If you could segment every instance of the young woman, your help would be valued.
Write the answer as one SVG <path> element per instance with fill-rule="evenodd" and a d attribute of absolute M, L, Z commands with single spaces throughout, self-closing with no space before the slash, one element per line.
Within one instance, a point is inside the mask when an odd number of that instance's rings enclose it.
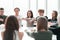
<path fill-rule="evenodd" d="M 22 18 L 27 21 L 27 27 L 33 27 L 34 23 L 33 18 L 34 20 L 33 16 L 33 12 L 30 10 L 28 10 L 27 14 L 27 18 Z"/>
<path fill-rule="evenodd" d="M 52 16 L 52 21 L 57 21 L 58 12 L 57 11 L 53 11 Z"/>
<path fill-rule="evenodd" d="M 48 22 L 49 26 L 50 24 L 50 27 L 56 27 L 57 25 L 57 20 L 58 12 L 57 11 L 53 11 L 52 14 L 52 19 L 49 19 Z"/>
<path fill-rule="evenodd" d="M 14 16 L 10 16 L 6 19 L 5 24 L 5 30 L 2 34 L 2 36 L 3 40 L 22 40 L 23 34 L 22 32 L 19 32 L 19 26 L 17 18 Z"/>
<path fill-rule="evenodd" d="M 49 19 L 50 22 L 55 22 L 56 24 L 57 20 L 58 12 L 57 11 L 53 11 L 52 14 L 52 19 Z"/>

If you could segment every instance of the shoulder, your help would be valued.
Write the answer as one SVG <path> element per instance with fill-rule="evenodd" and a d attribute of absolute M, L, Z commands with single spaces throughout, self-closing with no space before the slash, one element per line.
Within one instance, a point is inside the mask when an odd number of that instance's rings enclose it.
<path fill-rule="evenodd" d="M 49 30 L 50 31 L 46 31 L 48 32 L 46 33 L 53 34 L 53 32 Z"/>
<path fill-rule="evenodd" d="M 36 22 L 37 20 L 40 16 L 37 16 L 36 18 Z"/>
<path fill-rule="evenodd" d="M 40 32 L 32 33 L 33 35 L 40 34 L 45 34 L 43 33 L 48 34 L 53 34 L 53 32 L 51 31 L 46 31 L 44 32 Z"/>
<path fill-rule="evenodd" d="M 38 32 L 35 32 L 31 34 L 33 35 L 33 36 L 38 34 Z"/>
<path fill-rule="evenodd" d="M 3 18 L 6 18 L 8 16 L 4 15 L 3 14 Z"/>

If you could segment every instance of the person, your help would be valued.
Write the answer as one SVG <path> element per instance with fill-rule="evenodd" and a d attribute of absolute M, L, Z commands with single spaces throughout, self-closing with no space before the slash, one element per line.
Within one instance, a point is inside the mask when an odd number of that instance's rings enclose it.
<path fill-rule="evenodd" d="M 58 25 L 55 27 L 51 29 L 50 29 L 53 33 L 54 34 L 57 36 L 57 40 L 60 40 L 60 15 L 59 17 L 58 15 L 57 20 Z"/>
<path fill-rule="evenodd" d="M 19 26 L 17 18 L 14 16 L 11 16 L 7 17 L 7 18 L 5 22 L 5 30 L 6 31 L 2 32 L 2 39 L 5 40 L 22 40 L 23 34 L 23 32 L 19 32 Z"/>
<path fill-rule="evenodd" d="M 60 40 L 60 16 L 57 17 L 57 22 L 58 24 L 54 31 L 53 31 L 57 36 L 57 40 Z"/>
<path fill-rule="evenodd" d="M 52 19 L 49 19 L 50 22 L 55 22 L 56 24 L 57 20 L 58 12 L 54 10 L 52 13 Z"/>
<path fill-rule="evenodd" d="M 0 26 L 2 23 L 3 25 L 7 16 L 4 15 L 4 8 L 0 8 Z"/>
<path fill-rule="evenodd" d="M 33 13 L 31 10 L 28 10 L 27 15 L 27 17 L 22 19 L 27 21 L 27 27 L 33 27 L 34 23 L 33 18 L 34 20 Z"/>
<path fill-rule="evenodd" d="M 20 9 L 17 7 L 14 9 L 15 15 L 17 18 L 19 22 L 19 26 L 23 25 L 22 24 L 21 19 L 21 15 L 19 15 L 19 13 Z"/>
<path fill-rule="evenodd" d="M 39 14 L 40 15 L 35 18 L 34 18 L 33 22 L 34 20 L 34 26 L 38 25 L 37 24 L 37 19 L 42 16 L 46 18 L 47 19 L 49 18 L 46 16 L 44 16 L 44 10 L 43 9 L 39 9 L 38 12 Z"/>
<path fill-rule="evenodd" d="M 48 20 L 48 17 L 46 16 L 44 16 L 44 10 L 42 9 L 40 9 L 38 10 L 39 16 L 36 17 L 36 21 L 40 16 L 43 16 L 47 18 Z"/>
<path fill-rule="evenodd" d="M 37 21 L 37 32 L 30 33 L 32 34 L 30 36 L 34 38 L 36 39 L 34 40 L 52 40 L 52 32 L 50 31 L 48 31 L 48 25 L 47 27 L 48 23 L 48 20 L 44 17 L 39 17 Z"/>
<path fill-rule="evenodd" d="M 52 19 L 48 19 L 48 24 L 49 22 L 50 27 L 55 27 L 59 24 L 57 24 L 57 20 L 58 12 L 54 10 L 52 13 Z"/>

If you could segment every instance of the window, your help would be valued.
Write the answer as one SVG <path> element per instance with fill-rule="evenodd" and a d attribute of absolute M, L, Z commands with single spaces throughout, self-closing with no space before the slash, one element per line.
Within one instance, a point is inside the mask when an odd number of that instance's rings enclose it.
<path fill-rule="evenodd" d="M 11 15 L 12 14 L 13 15 L 12 11 L 13 13 L 13 1 L 11 0 L 0 0 L 0 7 L 3 7 L 5 11 L 4 15 L 5 14 L 6 15 Z"/>
<path fill-rule="evenodd" d="M 29 8 L 29 0 L 17 0 L 19 1 L 15 0 L 14 0 L 13 4 L 14 6 L 12 7 L 16 8 L 14 7 L 19 7 L 20 9 L 20 14 L 23 16 L 21 17 L 26 17 L 26 14 Z"/>
<path fill-rule="evenodd" d="M 52 12 L 54 10 L 58 11 L 58 0 L 47 0 L 47 15 L 49 18 L 50 20 Z"/>
<path fill-rule="evenodd" d="M 38 9 L 44 9 L 45 11 L 44 15 L 46 16 L 46 0 L 38 0 Z"/>
<path fill-rule="evenodd" d="M 32 10 L 34 15 L 35 18 L 37 13 L 36 4 L 36 0 L 30 0 L 30 10 Z"/>
<path fill-rule="evenodd" d="M 15 0 L 0 0 L 0 7 L 3 7 L 5 9 L 5 13 L 4 14 L 9 16 L 10 15 L 14 15 L 14 9 L 15 7 L 19 7 L 21 10 L 20 14 L 22 14 L 22 16 L 26 15 L 26 13 L 29 8 L 28 4 L 29 6 L 29 2 L 28 1 L 30 0 L 17 0 L 19 1 Z"/>
<path fill-rule="evenodd" d="M 50 19 L 51 17 L 51 13 L 53 10 L 57 10 L 58 12 L 58 0 L 17 0 L 19 1 L 15 0 L 0 0 L 0 7 L 3 7 L 5 9 L 5 13 L 4 14 L 9 16 L 10 15 L 14 15 L 14 9 L 15 7 L 19 7 L 20 9 L 20 13 L 22 16 L 23 18 L 25 14 L 25 18 L 27 13 L 27 12 L 29 9 L 33 11 L 34 15 L 34 17 L 38 16 L 38 9 L 44 9 L 45 10 L 45 14 L 43 15 L 47 15 Z"/>

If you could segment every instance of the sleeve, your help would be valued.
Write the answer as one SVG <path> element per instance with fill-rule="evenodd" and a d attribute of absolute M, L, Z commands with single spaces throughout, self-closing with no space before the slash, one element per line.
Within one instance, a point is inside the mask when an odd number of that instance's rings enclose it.
<path fill-rule="evenodd" d="M 32 33 L 26 32 L 30 37 L 34 38 L 35 37 L 35 33 Z"/>
<path fill-rule="evenodd" d="M 0 26 L 0 32 L 4 32 L 5 31 L 5 27 L 2 23 Z"/>
<path fill-rule="evenodd" d="M 48 19 L 47 15 L 46 17 L 45 15 L 46 19 Z"/>

